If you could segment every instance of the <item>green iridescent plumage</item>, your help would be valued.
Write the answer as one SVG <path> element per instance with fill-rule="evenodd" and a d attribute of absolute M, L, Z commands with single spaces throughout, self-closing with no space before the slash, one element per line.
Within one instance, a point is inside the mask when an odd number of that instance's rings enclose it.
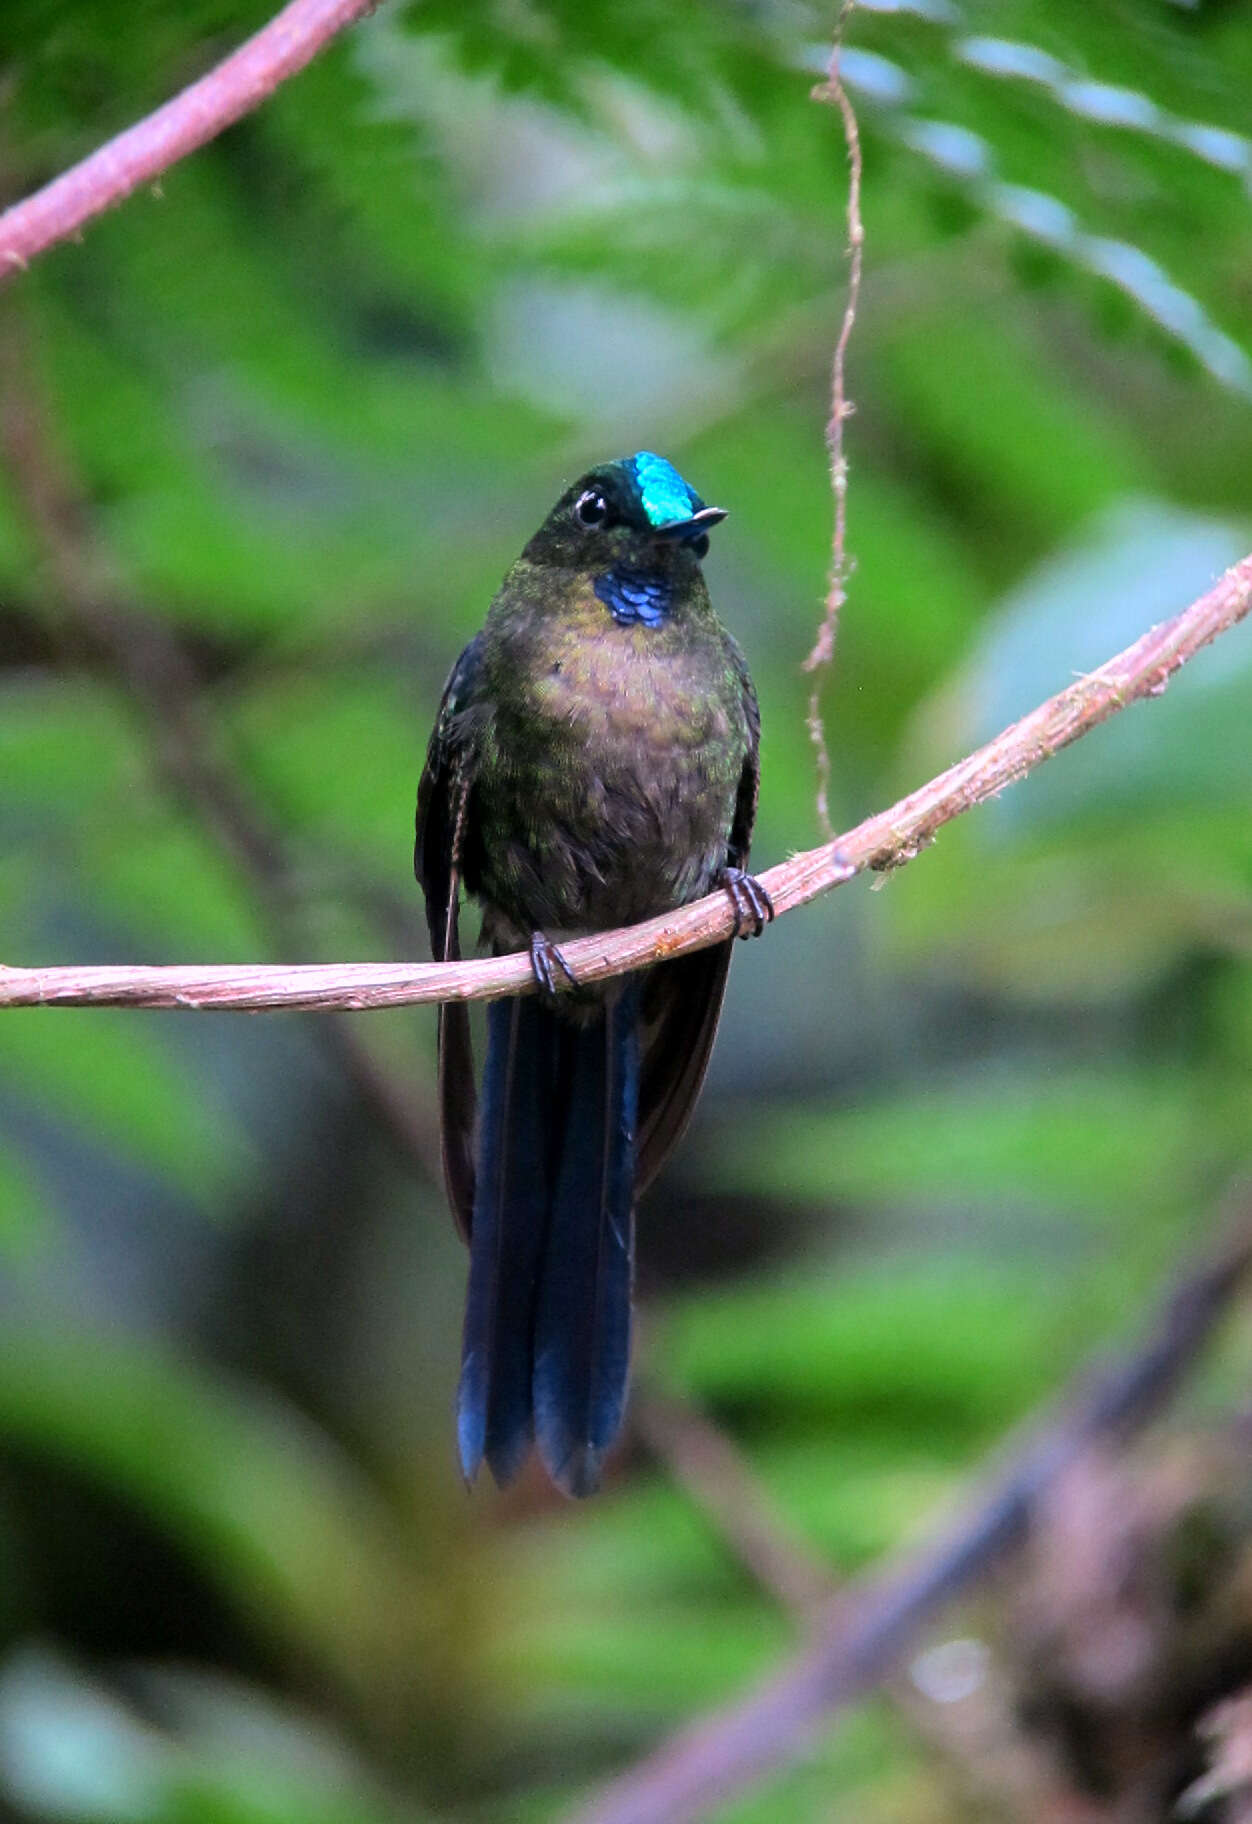
<path fill-rule="evenodd" d="M 462 654 L 446 688 L 419 793 L 417 859 L 436 956 L 457 955 L 457 903 L 461 885 L 482 902 L 484 939 L 499 952 L 531 944 L 537 972 L 550 981 L 561 938 L 633 922 L 697 898 L 721 880 L 732 890 L 744 934 L 760 928 L 769 906 L 744 874 L 757 794 L 758 710 L 744 659 L 713 613 L 701 568 L 709 528 L 721 520 L 662 458 L 644 453 L 594 470 L 565 493 L 505 579 L 481 633 Z M 449 1005 L 441 1014 L 440 1067 L 446 1178 L 452 1203 L 472 1246 L 461 1394 L 461 1457 L 468 1477 L 484 1455 L 501 1481 L 514 1472 L 534 1429 L 551 1474 L 572 1494 L 592 1489 L 625 1401 L 633 1202 L 682 1134 L 707 1066 L 729 964 L 729 943 L 649 970 L 636 979 L 491 1009 L 482 1119 L 478 1123 L 466 1008 Z"/>

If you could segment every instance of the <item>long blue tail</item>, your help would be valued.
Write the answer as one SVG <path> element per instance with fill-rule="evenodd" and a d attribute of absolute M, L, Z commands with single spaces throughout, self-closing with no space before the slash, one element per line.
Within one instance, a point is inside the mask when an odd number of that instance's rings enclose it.
<path fill-rule="evenodd" d="M 615 1002 L 581 1021 L 562 1017 L 534 997 L 490 1006 L 459 1400 L 459 1440 L 463 1472 L 471 1479 L 485 1456 L 498 1483 L 508 1482 L 521 1465 L 533 1435 L 554 1482 L 572 1496 L 589 1495 L 598 1484 L 603 1457 L 621 1428 L 629 1370 L 636 1120 L 639 1086 L 638 984 L 629 980 Z"/>

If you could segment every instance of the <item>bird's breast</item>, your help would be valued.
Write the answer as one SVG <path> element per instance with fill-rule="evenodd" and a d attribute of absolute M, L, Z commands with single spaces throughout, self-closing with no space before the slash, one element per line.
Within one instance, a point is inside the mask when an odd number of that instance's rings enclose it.
<path fill-rule="evenodd" d="M 618 625 L 605 616 L 593 639 L 576 626 L 554 629 L 526 653 L 525 678 L 497 715 L 490 777 L 483 780 L 484 810 L 498 840 L 488 840 L 485 891 L 519 928 L 599 929 L 641 918 L 700 896 L 723 864 L 748 737 L 740 694 L 726 664 L 720 638 L 691 640 L 672 626 Z"/>
<path fill-rule="evenodd" d="M 662 633 L 643 625 L 612 627 L 595 642 L 564 641 L 536 681 L 536 700 L 558 741 L 566 737 L 596 753 L 606 763 L 615 759 L 630 771 L 653 764 L 663 766 L 668 758 L 731 735 L 729 711 L 718 684 L 717 669 L 699 652 L 686 652 Z"/>

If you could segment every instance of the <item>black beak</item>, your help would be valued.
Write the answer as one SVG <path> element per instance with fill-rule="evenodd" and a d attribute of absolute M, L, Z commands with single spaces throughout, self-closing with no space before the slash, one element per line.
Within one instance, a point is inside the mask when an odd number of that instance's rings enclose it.
<path fill-rule="evenodd" d="M 693 543 L 726 518 L 726 510 L 712 506 L 704 507 L 687 519 L 675 521 L 657 529 L 657 536 L 683 543 Z"/>

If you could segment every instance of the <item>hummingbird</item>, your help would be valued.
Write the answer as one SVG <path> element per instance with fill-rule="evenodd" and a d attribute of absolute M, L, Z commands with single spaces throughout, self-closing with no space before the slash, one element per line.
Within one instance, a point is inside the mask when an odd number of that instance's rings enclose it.
<path fill-rule="evenodd" d="M 594 468 L 564 492 L 504 579 L 481 630 L 459 656 L 444 690 L 418 791 L 415 861 L 436 960 L 458 958 L 461 890 L 481 905 L 483 943 L 494 953 L 528 950 L 537 993 L 490 1003 L 480 1104 L 467 1005 L 444 1003 L 439 1018 L 439 1092 L 444 1176 L 450 1204 L 471 1252 L 457 1409 L 459 1457 L 468 1484 L 485 1460 L 501 1487 L 517 1473 L 534 1442 L 553 1482 L 571 1497 L 592 1494 L 623 1421 L 629 1376 L 635 1204 L 683 1134 L 708 1067 L 734 939 L 591 987 L 577 983 L 560 947 L 564 940 L 660 915 L 722 887 L 734 905 L 736 937 L 759 936 L 775 908 L 747 867 L 758 794 L 760 710 L 745 658 L 713 611 L 701 565 L 724 510 L 706 505 L 666 459 L 644 451 Z"/>

